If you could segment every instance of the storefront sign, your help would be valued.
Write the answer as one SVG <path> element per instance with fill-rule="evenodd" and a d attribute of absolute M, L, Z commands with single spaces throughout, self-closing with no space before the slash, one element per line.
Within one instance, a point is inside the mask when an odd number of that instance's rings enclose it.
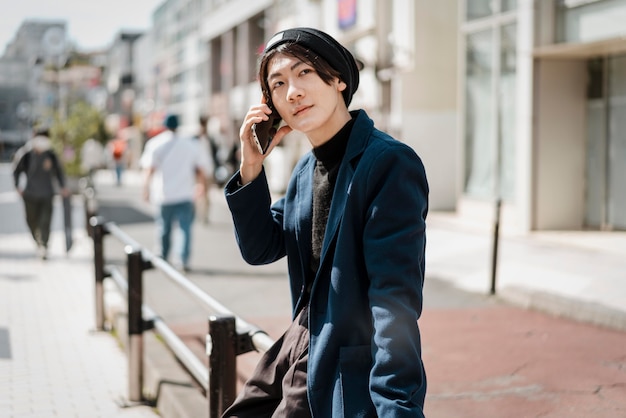
<path fill-rule="evenodd" d="M 338 9 L 339 27 L 342 29 L 347 29 L 355 25 L 356 21 L 356 4 L 357 0 L 338 0 Z"/>

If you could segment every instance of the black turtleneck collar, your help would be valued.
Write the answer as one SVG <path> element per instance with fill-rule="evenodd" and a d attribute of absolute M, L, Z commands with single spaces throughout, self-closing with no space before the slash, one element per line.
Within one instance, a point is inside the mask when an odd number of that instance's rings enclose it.
<path fill-rule="evenodd" d="M 312 151 L 316 159 L 322 163 L 326 167 L 332 166 L 338 164 L 342 159 L 346 149 L 348 140 L 354 124 L 355 118 L 351 118 L 331 139 L 319 146 L 312 149 Z"/>

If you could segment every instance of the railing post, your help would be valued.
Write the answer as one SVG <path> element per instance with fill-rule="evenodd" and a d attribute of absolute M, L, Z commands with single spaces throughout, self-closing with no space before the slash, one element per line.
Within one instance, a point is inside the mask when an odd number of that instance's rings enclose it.
<path fill-rule="evenodd" d="M 92 217 L 89 220 L 91 226 L 93 242 L 94 256 L 95 288 L 96 329 L 100 331 L 104 330 L 104 290 L 103 285 L 106 275 L 104 269 L 104 252 L 103 239 L 106 234 L 103 219 L 98 217 Z"/>
<path fill-rule="evenodd" d="M 83 190 L 84 205 L 86 224 L 87 235 L 91 237 L 93 233 L 93 228 L 91 225 L 90 220 L 92 217 L 97 215 L 97 205 L 95 197 L 95 192 L 93 187 L 88 187 Z"/>
<path fill-rule="evenodd" d="M 500 233 L 500 229 L 501 207 L 502 201 L 500 197 L 496 201 L 494 221 L 493 238 L 492 256 L 491 265 L 491 278 L 490 295 L 496 295 L 497 268 L 498 254 Z"/>
<path fill-rule="evenodd" d="M 128 289 L 128 350 L 129 372 L 129 400 L 133 402 L 138 402 L 142 401 L 143 397 L 142 391 L 143 387 L 143 332 L 144 328 L 142 311 L 143 299 L 142 279 L 143 275 L 143 263 L 141 251 L 131 246 L 126 246 L 125 251 L 127 255 Z"/>
<path fill-rule="evenodd" d="M 234 401 L 236 393 L 236 353 L 237 339 L 235 318 L 231 316 L 209 316 L 209 334 L 207 340 L 207 354 L 209 357 L 209 378 L 207 394 L 210 418 L 219 418 L 222 414 Z"/>

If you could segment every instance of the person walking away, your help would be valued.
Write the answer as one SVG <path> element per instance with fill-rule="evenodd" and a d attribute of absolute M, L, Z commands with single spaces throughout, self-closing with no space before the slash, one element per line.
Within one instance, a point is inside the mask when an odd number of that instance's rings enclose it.
<path fill-rule="evenodd" d="M 48 258 L 48 245 L 53 208 L 53 198 L 55 194 L 55 181 L 63 196 L 69 196 L 69 191 L 65 186 L 65 177 L 57 155 L 51 148 L 48 129 L 42 128 L 36 131 L 35 135 L 26 146 L 25 151 L 19 158 L 15 166 L 13 173 L 16 190 L 23 198 L 27 224 L 32 236 L 36 242 L 40 258 L 44 260 Z M 22 189 L 21 182 L 21 176 L 25 176 L 25 184 Z"/>
<path fill-rule="evenodd" d="M 199 119 L 199 131 L 194 137 L 198 142 L 203 154 L 207 156 L 208 167 L 205 180 L 205 187 L 201 187 L 198 183 L 199 189 L 196 194 L 196 198 L 195 207 L 200 219 L 204 225 L 209 225 L 210 197 L 210 190 L 213 184 L 214 162 L 214 144 L 208 133 L 207 129 L 208 117 L 202 115 Z"/>
<path fill-rule="evenodd" d="M 268 264 L 286 256 L 292 300 L 292 324 L 266 353 L 224 417 L 369 417 L 422 417 L 427 385 L 418 323 L 423 302 L 428 185 L 423 163 L 413 149 L 376 128 L 364 110 L 347 110 L 359 84 L 359 68 L 351 53 L 328 34 L 312 28 L 293 28 L 278 33 L 268 41 L 260 60 L 259 77 L 263 99 L 248 110 L 240 129 L 241 157 L 240 169 L 225 186 L 225 194 L 232 216 L 237 241 L 244 260 L 253 265 Z M 312 146 L 294 168 L 284 196 L 273 203 L 263 162 L 291 130 L 302 132 Z M 260 153 L 253 138 L 253 126 L 269 119 L 272 112 L 283 120 L 266 152 Z"/>
<path fill-rule="evenodd" d="M 114 139 L 110 142 L 110 148 L 111 156 L 113 160 L 115 173 L 116 177 L 116 185 L 121 187 L 122 183 L 122 178 L 124 170 L 127 164 L 127 156 L 128 144 L 126 139 L 118 137 Z"/>
<path fill-rule="evenodd" d="M 168 115 L 163 123 L 167 130 L 149 140 L 140 159 L 140 165 L 145 171 L 143 190 L 144 199 L 153 203 L 157 207 L 156 214 L 156 223 L 159 240 L 161 257 L 167 261 L 170 252 L 173 223 L 177 222 L 182 234 L 182 243 L 179 254 L 181 264 L 184 271 L 190 271 L 190 261 L 192 237 L 192 225 L 194 217 L 194 206 L 196 182 L 200 184 L 201 189 L 205 188 L 205 182 L 209 168 L 208 157 L 201 149 L 198 142 L 189 137 L 182 137 L 177 132 L 179 123 L 177 115 Z"/>

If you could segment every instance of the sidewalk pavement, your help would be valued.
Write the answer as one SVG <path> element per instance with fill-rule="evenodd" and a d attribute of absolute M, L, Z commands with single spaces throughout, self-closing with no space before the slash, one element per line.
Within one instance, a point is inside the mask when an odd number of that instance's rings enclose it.
<path fill-rule="evenodd" d="M 122 349 L 109 333 L 93 331 L 95 320 L 92 247 L 82 225 L 76 224 L 75 243 L 68 257 L 65 253 L 63 233 L 59 230 L 53 232 L 50 241 L 49 259 L 45 261 L 36 258 L 34 242 L 28 233 L 0 234 L 0 418 L 53 417 L 88 417 L 92 418 L 131 417 L 154 417 L 159 416 L 149 406 L 135 406 L 123 408 L 117 405 L 127 398 L 127 379 L 128 362 Z M 55 212 L 60 213 L 61 206 L 56 201 Z"/>
<path fill-rule="evenodd" d="M 626 331 L 626 231 L 605 232 L 595 231 L 542 231 L 524 234 L 502 233 L 500 240 L 496 273 L 496 292 L 499 297 L 518 306 L 540 310 L 551 314 L 606 327 Z M 444 280 L 461 289 L 488 295 L 491 284 L 493 233 L 489 226 L 478 226 L 461 221 L 453 214 L 435 212 L 430 214 L 427 223 L 426 276 Z"/>

